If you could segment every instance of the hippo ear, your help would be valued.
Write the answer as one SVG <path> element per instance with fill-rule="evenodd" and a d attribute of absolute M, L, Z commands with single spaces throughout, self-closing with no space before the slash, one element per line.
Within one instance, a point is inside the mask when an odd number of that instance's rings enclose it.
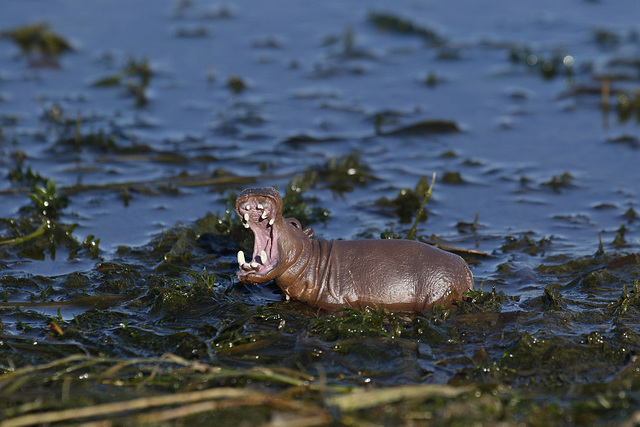
<path fill-rule="evenodd" d="M 303 229 L 303 233 L 308 237 L 311 238 L 315 235 L 315 231 L 310 227 Z"/>

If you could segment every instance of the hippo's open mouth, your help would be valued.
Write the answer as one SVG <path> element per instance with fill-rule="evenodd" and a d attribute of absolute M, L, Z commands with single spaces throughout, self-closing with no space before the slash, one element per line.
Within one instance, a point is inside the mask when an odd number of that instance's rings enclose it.
<path fill-rule="evenodd" d="M 238 274 L 239 279 L 250 275 L 255 283 L 255 276 L 266 275 L 274 269 L 277 264 L 278 257 L 277 246 L 277 235 L 274 225 L 279 208 L 275 199 L 264 193 L 253 192 L 246 194 L 242 193 L 238 198 L 236 209 L 241 220 L 246 228 L 250 228 L 254 235 L 254 245 L 252 257 L 247 260 L 243 251 L 238 252 L 239 269 Z"/>

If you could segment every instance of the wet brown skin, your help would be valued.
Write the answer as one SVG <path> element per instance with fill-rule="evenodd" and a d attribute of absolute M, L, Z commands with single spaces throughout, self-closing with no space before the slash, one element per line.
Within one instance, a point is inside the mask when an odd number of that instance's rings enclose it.
<path fill-rule="evenodd" d="M 240 193 L 236 201 L 236 211 L 245 226 L 253 231 L 255 239 L 253 257 L 245 260 L 242 252 L 238 253 L 239 269 L 236 277 L 245 284 L 259 284 L 274 280 L 288 298 L 293 298 L 321 308 L 330 309 L 349 307 L 357 308 L 383 306 L 392 311 L 423 311 L 440 304 L 450 306 L 453 301 L 461 299 L 464 292 L 473 287 L 473 277 L 465 261 L 460 257 L 420 242 L 405 240 L 358 240 L 352 241 L 313 239 L 313 229 L 303 229 L 295 218 L 282 218 L 282 200 L 280 195 L 273 187 L 247 189 Z"/>

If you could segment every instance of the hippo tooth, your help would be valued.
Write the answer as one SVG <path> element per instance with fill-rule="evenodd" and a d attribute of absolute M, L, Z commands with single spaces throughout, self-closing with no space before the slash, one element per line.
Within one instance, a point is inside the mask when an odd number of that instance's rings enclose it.
<path fill-rule="evenodd" d="M 247 213 L 245 213 L 243 219 L 244 217 L 244 221 L 247 222 L 249 221 L 249 214 Z"/>
<path fill-rule="evenodd" d="M 263 205 L 259 203 L 257 206 L 257 209 L 263 210 L 264 209 Z"/>
<path fill-rule="evenodd" d="M 245 228 L 250 228 L 250 227 L 249 223 L 245 223 L 243 224 Z"/>
<path fill-rule="evenodd" d="M 274 223 L 275 222 L 273 218 L 272 217 L 269 221 L 269 225 L 272 226 Z"/>
<path fill-rule="evenodd" d="M 251 210 L 251 206 L 248 204 L 246 205 L 245 206 L 245 210 Z"/>
<path fill-rule="evenodd" d="M 256 262 L 254 261 L 250 263 L 250 266 L 253 268 L 258 268 L 259 266 L 260 265 Z"/>
<path fill-rule="evenodd" d="M 245 257 L 243 251 L 240 250 L 237 255 L 238 261 L 238 263 L 240 266 L 246 263 Z"/>
<path fill-rule="evenodd" d="M 260 258 L 263 265 L 266 265 L 268 261 L 268 257 L 265 251 L 263 249 L 260 253 Z"/>
<path fill-rule="evenodd" d="M 267 212 L 265 211 L 264 210 L 261 216 L 261 219 L 266 219 L 267 217 Z"/>

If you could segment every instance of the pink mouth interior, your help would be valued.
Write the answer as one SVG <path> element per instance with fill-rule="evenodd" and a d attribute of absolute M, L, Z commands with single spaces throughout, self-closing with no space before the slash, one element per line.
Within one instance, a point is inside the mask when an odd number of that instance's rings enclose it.
<path fill-rule="evenodd" d="M 275 221 L 276 207 L 273 200 L 267 197 L 259 196 L 247 198 L 241 201 L 238 206 L 238 211 L 243 224 L 248 224 L 254 235 L 254 244 L 253 253 L 250 258 L 246 256 L 246 262 L 240 265 L 240 274 L 265 274 L 271 271 L 277 263 L 277 243 L 276 245 L 277 234 L 271 222 Z M 261 256 L 262 251 L 266 253 L 268 259 L 264 263 Z"/>

